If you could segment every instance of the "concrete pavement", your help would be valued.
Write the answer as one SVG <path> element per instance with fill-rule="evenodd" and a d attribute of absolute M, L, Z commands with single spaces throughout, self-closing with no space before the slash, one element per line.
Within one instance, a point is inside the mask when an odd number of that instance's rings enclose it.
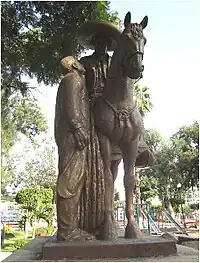
<path fill-rule="evenodd" d="M 12 252 L 0 252 L 0 261 L 2 261 L 12 254 Z"/>

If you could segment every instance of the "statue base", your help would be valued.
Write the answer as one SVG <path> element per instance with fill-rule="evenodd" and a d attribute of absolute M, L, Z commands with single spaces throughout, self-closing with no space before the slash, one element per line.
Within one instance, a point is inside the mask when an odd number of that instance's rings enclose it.
<path fill-rule="evenodd" d="M 65 259 L 74 260 L 98 259 L 109 258 L 115 259 L 126 258 L 136 258 L 153 257 L 175 255 L 177 251 L 176 245 L 174 241 L 165 240 L 160 237 L 149 237 L 149 236 L 139 240 L 131 239 L 127 239 L 120 237 L 118 239 L 111 241 L 104 241 L 96 240 L 84 242 L 76 241 L 72 241 L 68 242 L 64 241 L 57 241 L 55 237 L 50 238 L 44 245 L 42 253 L 42 260 L 61 260 Z"/>

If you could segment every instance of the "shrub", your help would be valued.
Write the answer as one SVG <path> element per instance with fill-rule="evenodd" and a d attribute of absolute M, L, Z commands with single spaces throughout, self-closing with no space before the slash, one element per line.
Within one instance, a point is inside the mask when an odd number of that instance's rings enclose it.
<path fill-rule="evenodd" d="M 194 203 L 189 205 L 192 210 L 194 211 L 199 210 L 199 203 Z"/>
<path fill-rule="evenodd" d="M 13 230 L 12 226 L 6 224 L 5 227 L 5 232 L 8 233 L 12 233 L 13 231 Z"/>
<path fill-rule="evenodd" d="M 11 238 L 14 238 L 16 236 L 12 233 L 10 233 L 6 232 L 5 234 L 5 238 L 7 239 Z"/>
<path fill-rule="evenodd" d="M 36 229 L 36 236 L 39 236 L 42 231 L 45 235 L 46 236 L 51 236 L 53 233 L 55 229 L 53 226 L 48 226 L 50 227 L 41 227 Z"/>
<path fill-rule="evenodd" d="M 24 246 L 27 242 L 26 240 L 22 239 L 18 240 L 16 240 L 16 242 L 14 244 L 15 249 L 19 249 Z"/>

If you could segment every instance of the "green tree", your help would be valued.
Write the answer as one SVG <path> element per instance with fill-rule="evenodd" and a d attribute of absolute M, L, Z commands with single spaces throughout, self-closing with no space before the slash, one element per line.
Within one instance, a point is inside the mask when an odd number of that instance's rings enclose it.
<path fill-rule="evenodd" d="M 158 181 L 156 177 L 155 178 L 151 171 L 151 168 L 145 170 L 141 170 L 140 173 L 141 180 L 140 181 L 140 185 L 141 201 L 146 201 L 150 198 L 152 198 L 158 195 L 158 188 L 157 190 Z"/>
<path fill-rule="evenodd" d="M 6 188 L 11 178 L 14 171 L 12 158 L 11 153 L 11 149 L 20 138 L 21 134 L 25 136 L 33 143 L 35 141 L 35 137 L 43 132 L 46 132 L 48 127 L 47 122 L 43 114 L 37 104 L 37 100 L 33 97 L 30 91 L 27 92 L 23 95 L 18 91 L 11 95 L 9 98 L 5 96 L 5 91 L 3 88 L 2 92 L 1 103 L 1 125 L 2 147 L 2 152 L 1 167 L 2 175 L 1 182 L 1 194 L 5 196 L 6 192 Z"/>
<path fill-rule="evenodd" d="M 199 209 L 199 203 L 192 203 L 194 204 L 190 204 L 190 208 L 194 211 L 198 211 Z"/>
<path fill-rule="evenodd" d="M 2 119 L 1 125 L 2 131 L 2 153 L 3 157 L 8 157 L 10 151 L 13 146 L 18 139 L 20 134 L 22 134 L 32 141 L 34 140 L 35 136 L 40 134 L 42 132 L 46 132 L 48 127 L 47 122 L 45 118 L 37 104 L 37 100 L 34 98 L 30 92 L 26 92 L 23 97 L 20 92 L 16 92 L 8 98 L 6 98 L 4 89 L 2 92 L 2 105 L 1 109 Z"/>
<path fill-rule="evenodd" d="M 117 208 L 119 205 L 120 197 L 119 193 L 115 188 L 114 193 L 114 209 L 118 209 Z"/>
<path fill-rule="evenodd" d="M 152 153 L 153 151 L 156 162 L 155 160 L 155 165 L 152 167 L 141 169 L 139 173 L 140 173 L 140 178 L 141 178 L 140 182 L 140 186 L 141 200 L 144 201 L 148 199 L 156 196 L 159 192 L 157 186 L 159 183 L 157 176 L 156 178 L 156 173 L 155 168 L 156 170 L 156 165 L 158 165 L 158 160 L 156 160 L 159 156 L 159 152 L 162 148 L 165 142 L 164 140 L 157 130 L 153 129 L 147 129 L 145 133 L 146 142 Z"/>
<path fill-rule="evenodd" d="M 136 98 L 140 112 L 143 118 L 148 112 L 150 112 L 153 107 L 152 100 L 149 89 L 148 87 L 137 84 L 134 87 L 134 97 Z"/>
<path fill-rule="evenodd" d="M 50 189 L 42 187 L 36 187 L 34 188 L 25 188 L 19 191 L 16 196 L 15 201 L 19 204 L 20 204 L 22 210 L 25 211 L 26 217 L 28 219 L 33 222 L 33 239 L 35 236 L 36 223 L 39 219 L 43 219 L 46 220 L 49 225 L 52 223 L 53 213 L 53 193 L 52 189 Z"/>
<path fill-rule="evenodd" d="M 34 148 L 35 155 L 30 158 L 28 156 L 28 158 L 27 162 L 24 155 L 20 156 L 19 161 L 24 158 L 25 164 L 22 170 L 20 171 L 15 173 L 12 179 L 16 186 L 31 187 L 35 187 L 42 186 L 46 188 L 51 188 L 54 192 L 55 190 L 56 181 L 57 177 L 57 173 L 55 165 L 55 147 L 51 145 L 48 145 L 48 142 L 43 141 L 35 150 Z"/>
<path fill-rule="evenodd" d="M 10 184 L 11 178 L 12 178 L 14 174 L 15 168 L 12 158 L 8 158 L 7 161 L 6 165 L 1 165 L 1 199 L 3 196 L 3 199 L 10 199 L 9 195 L 8 197 L 7 189 L 6 189 L 9 184 Z"/>
<path fill-rule="evenodd" d="M 29 89 L 28 84 L 22 81 L 22 76 L 27 75 L 31 78 L 36 76 L 38 83 L 43 81 L 46 85 L 58 83 L 60 77 L 59 66 L 59 62 L 64 56 L 71 55 L 77 56 L 83 50 L 76 41 L 76 33 L 78 28 L 86 21 L 92 19 L 102 19 L 114 22 L 119 23 L 118 13 L 110 11 L 110 2 L 104 1 L 1 1 L 2 35 L 2 86 L 5 92 L 5 96 L 8 97 L 19 89 L 22 93 Z"/>
<path fill-rule="evenodd" d="M 174 183 L 177 179 L 178 180 L 176 172 L 175 157 L 175 156 L 171 143 L 167 142 L 166 142 L 165 146 L 164 144 L 161 150 L 157 152 L 156 157 L 156 162 L 154 168 L 154 174 L 157 178 L 158 180 L 159 196 L 162 201 L 163 201 L 163 204 L 167 209 L 172 210 L 170 200 L 171 195 L 170 193 L 170 189 L 172 189 L 172 180 Z"/>
<path fill-rule="evenodd" d="M 115 189 L 114 192 L 114 201 L 119 201 L 120 200 L 120 196 L 118 191 Z"/>
<path fill-rule="evenodd" d="M 173 179 L 173 183 L 175 183 L 174 177 L 176 177 L 175 155 L 172 147 L 170 143 L 168 142 L 164 142 L 166 143 L 163 143 L 161 148 L 155 152 L 155 165 L 148 169 L 143 169 L 141 172 L 141 180 L 143 180 L 146 188 L 149 188 L 150 184 L 148 181 L 148 179 L 153 181 L 150 191 L 157 190 L 158 195 L 163 204 L 167 209 L 171 209 L 170 196 L 170 190 L 172 183 L 172 177 Z"/>
<path fill-rule="evenodd" d="M 57 83 L 60 77 L 59 66 L 60 59 L 67 55 L 73 55 L 78 56 L 83 49 L 77 43 L 75 39 L 77 29 L 86 21 L 92 19 L 103 19 L 119 23 L 118 13 L 110 11 L 110 3 L 106 1 L 45 1 L 1 1 L 1 14 L 2 30 L 1 34 L 2 48 L 2 62 L 1 67 L 2 83 L 2 96 L 1 100 L 2 108 L 2 146 L 3 160 L 2 165 L 6 170 L 6 160 L 11 149 L 17 140 L 20 133 L 24 134 L 30 139 L 43 131 L 46 131 L 47 127 L 45 119 L 37 105 L 37 101 L 31 96 L 31 92 L 34 87 L 30 87 L 28 83 L 23 81 L 23 77 L 27 76 L 31 78 L 36 77 L 38 82 L 51 85 Z M 6 175 L 4 172 L 4 181 Z M 6 188 L 4 183 L 3 188 Z"/>
<path fill-rule="evenodd" d="M 199 125 L 197 121 L 194 121 L 192 125 L 186 125 L 180 128 L 178 132 L 172 136 L 171 140 L 173 144 L 174 150 L 176 154 L 176 163 L 177 169 L 179 174 L 181 174 L 181 184 L 183 185 L 184 189 L 188 189 L 194 186 L 199 186 Z"/>
<path fill-rule="evenodd" d="M 158 131 L 154 129 L 146 129 L 145 132 L 145 139 L 148 146 L 153 153 L 155 153 L 159 151 L 162 147 L 164 145 L 165 141 Z"/>

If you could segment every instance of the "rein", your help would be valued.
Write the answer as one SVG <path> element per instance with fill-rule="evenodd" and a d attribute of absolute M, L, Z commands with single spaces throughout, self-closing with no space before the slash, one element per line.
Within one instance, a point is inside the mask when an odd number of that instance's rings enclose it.
<path fill-rule="evenodd" d="M 141 73 L 140 77 L 137 79 L 136 80 L 134 84 L 136 84 L 139 80 L 143 78 L 143 74 Z"/>

